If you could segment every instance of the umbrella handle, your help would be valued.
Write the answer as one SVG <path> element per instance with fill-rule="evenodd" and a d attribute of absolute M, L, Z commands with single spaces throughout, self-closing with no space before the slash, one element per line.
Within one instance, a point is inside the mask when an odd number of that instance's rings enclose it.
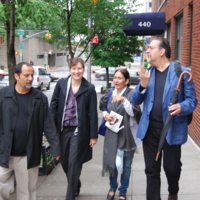
<path fill-rule="evenodd" d="M 185 71 L 181 73 L 179 77 L 177 85 L 175 89 L 175 90 L 179 90 L 177 91 L 181 90 L 179 89 L 181 81 L 182 81 L 182 78 L 184 74 L 188 74 L 189 75 L 189 79 L 186 81 L 189 82 L 192 80 L 192 74 L 190 72 L 186 71 Z"/>

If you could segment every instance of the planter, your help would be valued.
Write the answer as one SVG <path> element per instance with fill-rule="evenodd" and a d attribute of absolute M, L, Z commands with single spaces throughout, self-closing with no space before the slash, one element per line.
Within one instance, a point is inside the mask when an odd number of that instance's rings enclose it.
<path fill-rule="evenodd" d="M 101 89 L 101 94 L 105 94 L 106 91 L 110 88 L 111 88 L 111 83 L 109 83 L 108 85 L 108 89 L 106 86 L 102 86 Z"/>
<path fill-rule="evenodd" d="M 40 163 L 39 168 L 39 176 L 47 175 L 54 169 L 58 162 L 58 161 L 55 160 L 52 154 L 52 152 L 49 144 L 46 141 L 46 144 L 42 145 L 42 150 Z"/>

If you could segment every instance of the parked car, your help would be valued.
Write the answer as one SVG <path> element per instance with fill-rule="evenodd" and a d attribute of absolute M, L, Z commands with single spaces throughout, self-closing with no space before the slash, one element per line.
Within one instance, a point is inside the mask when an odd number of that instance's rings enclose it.
<path fill-rule="evenodd" d="M 41 90 L 41 89 L 46 88 L 48 91 L 50 88 L 50 84 L 51 80 L 49 74 L 44 67 L 40 66 L 33 66 L 34 72 L 34 79 L 32 85 L 35 88 L 37 88 Z"/>
<path fill-rule="evenodd" d="M 9 85 L 9 78 L 8 73 L 4 72 L 6 73 L 1 74 L 3 73 L 0 74 L 0 89 L 4 87 Z"/>
<path fill-rule="evenodd" d="M 139 75 L 137 71 L 139 70 L 137 69 L 131 69 L 129 70 L 128 68 L 128 70 L 130 74 L 130 83 L 133 84 L 138 84 L 140 80 L 140 79 Z M 104 68 L 100 69 L 95 71 L 95 77 L 98 78 L 103 81 L 106 80 L 106 69 Z M 115 70 L 117 70 L 113 67 L 110 67 L 109 70 L 109 80 L 113 80 Z"/>
<path fill-rule="evenodd" d="M 140 81 L 140 77 L 138 73 L 138 69 L 130 69 L 129 71 L 128 69 L 130 76 L 130 83 L 134 85 L 137 85 Z"/>
<path fill-rule="evenodd" d="M 101 69 L 95 71 L 95 77 L 98 78 L 103 81 L 106 80 L 106 69 L 105 68 L 101 68 Z M 114 67 L 110 67 L 109 70 L 109 80 L 112 80 L 114 75 L 114 73 L 116 69 Z"/>
<path fill-rule="evenodd" d="M 49 76 L 51 80 L 52 83 L 54 80 L 58 80 L 60 78 L 56 75 L 49 74 Z"/>

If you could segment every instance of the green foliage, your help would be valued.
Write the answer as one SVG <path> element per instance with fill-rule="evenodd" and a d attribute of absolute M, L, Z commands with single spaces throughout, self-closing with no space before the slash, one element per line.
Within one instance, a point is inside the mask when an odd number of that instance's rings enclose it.
<path fill-rule="evenodd" d="M 93 3 L 89 0 L 73 0 L 75 1 L 67 0 L 58 1 L 56 0 L 46 0 L 40 1 L 45 8 L 45 13 L 46 17 L 43 16 L 44 21 L 43 22 L 52 35 L 52 42 L 62 49 L 68 50 L 72 58 L 75 52 L 79 49 L 79 56 L 85 52 L 88 53 L 88 46 L 90 39 L 97 35 L 98 35 L 99 39 L 99 44 L 93 45 L 92 52 L 98 45 L 102 45 L 106 39 L 109 35 L 109 31 L 118 28 L 122 30 L 123 25 L 125 22 L 124 15 L 127 11 L 127 8 L 130 10 L 133 7 L 135 0 L 126 1 L 122 0 L 116 0 L 112 2 L 105 0 L 100 0 L 96 3 Z M 61 34 L 65 39 L 60 40 L 56 37 Z M 88 18 L 90 18 L 92 22 L 90 28 L 88 25 Z M 37 23 L 42 23 L 42 21 L 38 20 Z M 127 7 L 126 9 L 124 8 L 125 4 Z"/>
<path fill-rule="evenodd" d="M 48 30 L 52 34 L 52 38 L 48 40 L 49 43 L 56 44 L 58 48 L 66 50 L 73 58 L 75 52 L 79 52 L 78 56 L 81 56 L 84 52 L 88 59 L 90 55 L 88 51 L 88 45 L 91 39 L 92 38 L 97 35 L 99 39 L 99 44 L 92 44 L 93 64 L 102 63 L 106 66 L 113 66 L 122 65 L 126 61 L 131 61 L 132 57 L 132 54 L 136 53 L 140 42 L 137 39 L 137 37 L 126 37 L 122 30 L 125 23 L 126 25 L 126 20 L 124 17 L 128 10 L 134 13 L 135 5 L 136 7 L 135 0 L 116 0 L 112 1 L 104 0 L 100 0 L 96 3 L 94 3 L 90 0 L 64 0 L 60 1 L 56 0 L 12 0 L 16 3 L 15 15 L 16 29 L 31 30 Z M 6 9 L 7 4 L 0 4 L 0 21 L 10 20 L 5 17 L 9 9 Z M 91 27 L 89 27 L 88 22 L 89 17 L 91 20 Z M 63 39 L 59 39 L 58 36 L 63 36 Z M 6 2 L 10 0 L 0 0 Z M 0 26 L 1 28 L 1 21 Z"/>
<path fill-rule="evenodd" d="M 116 29 L 115 31 L 113 30 L 110 34 L 105 40 L 104 43 L 98 46 L 93 53 L 93 64 L 96 65 L 103 65 L 106 67 L 113 66 L 115 67 L 119 65 L 124 65 L 124 62 L 128 61 L 133 62 L 132 55 L 140 52 L 139 48 L 142 44 L 142 42 L 136 37 L 127 37 L 121 29 Z"/>

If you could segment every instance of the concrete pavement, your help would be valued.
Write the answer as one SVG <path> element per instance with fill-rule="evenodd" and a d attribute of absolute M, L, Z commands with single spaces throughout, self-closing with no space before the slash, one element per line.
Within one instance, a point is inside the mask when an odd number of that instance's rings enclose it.
<path fill-rule="evenodd" d="M 78 200 L 102 200 L 106 199 L 106 196 L 109 189 L 109 184 L 108 177 L 101 177 L 103 143 L 104 137 L 100 136 L 98 142 L 94 147 L 93 158 L 91 161 L 84 164 L 81 176 L 82 185 L 79 197 L 75 198 Z M 183 164 L 181 177 L 180 182 L 179 200 L 200 200 L 200 152 L 198 148 L 197 149 L 190 138 L 187 143 L 182 146 L 182 162 Z M 66 192 L 67 185 L 67 181 L 64 173 L 60 164 L 58 164 L 54 170 L 50 174 L 46 176 L 39 176 L 39 179 L 37 189 L 37 200 L 64 200 Z M 146 178 L 144 172 L 144 167 L 143 152 L 141 147 L 139 153 L 135 155 L 132 166 L 132 171 L 130 179 L 130 185 L 127 194 L 127 200 L 145 200 Z M 166 178 L 162 168 L 161 178 L 162 180 L 161 190 L 162 200 L 167 200 L 168 195 Z M 101 120 L 101 112 L 99 112 L 99 124 Z M 116 192 L 115 200 L 119 199 L 118 198 L 118 192 Z M 102 94 L 98 94 L 98 101 Z M 15 194 L 13 194 L 11 199 L 14 199 Z"/>

